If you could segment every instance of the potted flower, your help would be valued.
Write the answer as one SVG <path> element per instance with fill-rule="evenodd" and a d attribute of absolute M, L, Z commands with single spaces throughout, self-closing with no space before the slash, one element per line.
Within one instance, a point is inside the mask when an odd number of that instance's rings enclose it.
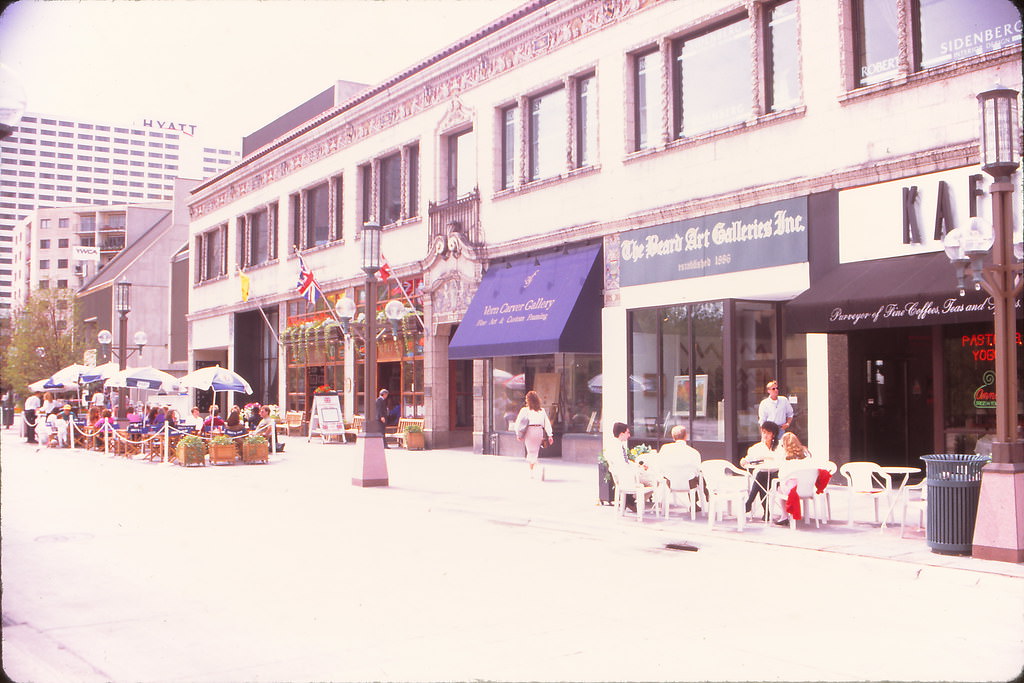
<path fill-rule="evenodd" d="M 197 435 L 190 434 L 184 436 L 179 440 L 175 449 L 175 457 L 180 465 L 185 466 L 197 464 L 205 466 L 205 445 L 203 439 Z"/>
<path fill-rule="evenodd" d="M 405 437 L 405 445 L 408 450 L 425 450 L 425 439 L 423 427 L 419 424 L 408 424 L 404 427 Z"/>
<path fill-rule="evenodd" d="M 212 464 L 220 463 L 224 462 L 231 463 L 235 462 L 237 455 L 237 449 L 233 439 L 225 434 L 217 434 L 210 439 L 209 450 L 209 459 Z"/>
<path fill-rule="evenodd" d="M 337 393 L 328 385 L 324 384 L 316 387 L 313 392 L 314 395 L 332 395 Z"/>
<path fill-rule="evenodd" d="M 243 463 L 263 462 L 265 463 L 269 462 L 269 447 L 267 438 L 259 434 L 249 433 L 243 439 L 241 445 L 241 453 Z"/>
<path fill-rule="evenodd" d="M 615 487 L 613 478 L 603 451 L 598 454 L 598 478 L 599 500 L 602 505 L 607 504 L 614 504 L 615 491 Z"/>

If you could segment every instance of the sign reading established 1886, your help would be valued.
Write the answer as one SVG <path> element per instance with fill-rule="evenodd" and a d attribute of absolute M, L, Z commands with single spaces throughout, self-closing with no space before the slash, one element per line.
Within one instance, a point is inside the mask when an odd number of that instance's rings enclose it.
<path fill-rule="evenodd" d="M 807 199 L 802 197 L 625 232 L 620 236 L 620 284 L 626 286 L 690 278 L 805 262 L 807 258 Z"/>

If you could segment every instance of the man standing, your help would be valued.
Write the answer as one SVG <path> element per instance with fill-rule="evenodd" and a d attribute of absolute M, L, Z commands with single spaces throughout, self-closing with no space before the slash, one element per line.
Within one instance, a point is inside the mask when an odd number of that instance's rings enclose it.
<path fill-rule="evenodd" d="M 385 388 L 380 390 L 375 405 L 375 413 L 379 432 L 382 436 L 382 442 L 387 449 L 387 443 L 383 436 L 385 432 L 386 423 L 388 412 L 387 404 L 388 390 Z"/>
<path fill-rule="evenodd" d="M 42 404 L 39 392 L 33 392 L 25 401 L 24 406 L 23 417 L 27 439 L 27 443 L 37 443 L 36 436 L 36 424 L 37 418 L 36 414 Z"/>
<path fill-rule="evenodd" d="M 771 380 L 766 385 L 768 396 L 760 402 L 758 412 L 758 426 L 763 425 L 766 421 L 775 423 L 779 427 L 776 439 L 781 439 L 782 434 L 788 429 L 793 419 L 794 409 L 786 396 L 779 395 L 779 386 L 777 380 Z"/>

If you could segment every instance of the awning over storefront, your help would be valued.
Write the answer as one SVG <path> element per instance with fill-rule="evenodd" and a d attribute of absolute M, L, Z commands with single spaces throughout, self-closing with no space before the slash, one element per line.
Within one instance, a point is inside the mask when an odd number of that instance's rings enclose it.
<path fill-rule="evenodd" d="M 965 296 L 959 297 L 954 269 L 943 252 L 841 264 L 785 306 L 787 326 L 789 332 L 843 332 L 868 329 L 988 321 L 992 320 L 992 302 L 985 291 L 975 291 L 969 283 Z"/>
<path fill-rule="evenodd" d="M 449 346 L 449 359 L 468 359 L 515 355 L 532 355 L 559 352 L 598 353 L 601 347 L 600 316 L 602 304 L 602 269 L 598 261 L 600 244 L 554 254 L 542 255 L 504 263 L 493 263 L 485 274 L 475 295 Z"/>

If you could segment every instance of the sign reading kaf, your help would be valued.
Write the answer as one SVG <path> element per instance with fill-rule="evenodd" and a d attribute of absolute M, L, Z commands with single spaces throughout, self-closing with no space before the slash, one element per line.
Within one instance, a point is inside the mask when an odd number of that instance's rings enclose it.
<path fill-rule="evenodd" d="M 620 237 L 620 284 L 624 286 L 653 283 L 805 262 L 807 258 L 807 199 L 802 197 L 626 232 Z"/>

